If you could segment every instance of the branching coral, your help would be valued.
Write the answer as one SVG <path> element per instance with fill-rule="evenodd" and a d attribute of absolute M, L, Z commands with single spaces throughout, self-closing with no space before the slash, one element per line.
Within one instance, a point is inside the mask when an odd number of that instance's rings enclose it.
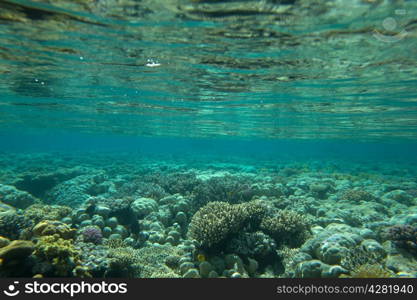
<path fill-rule="evenodd" d="M 194 215 L 189 226 L 189 230 L 188 234 L 190 238 L 197 240 L 203 248 L 209 248 L 218 244 L 225 240 L 229 236 L 236 233 L 247 225 L 252 225 L 255 229 L 263 216 L 267 208 L 257 201 L 247 203 L 233 205 L 223 202 L 211 202 L 200 209 Z"/>
<path fill-rule="evenodd" d="M 244 179 L 245 178 L 231 176 L 218 177 L 211 178 L 206 181 L 202 182 L 194 188 L 193 192 L 194 198 L 193 205 L 196 210 L 201 207 L 210 202 L 222 201 L 226 201 L 230 203 L 239 203 L 249 201 L 254 196 L 254 192 L 251 186 L 249 181 Z"/>
<path fill-rule="evenodd" d="M 365 265 L 377 265 L 382 263 L 383 257 L 375 252 L 371 252 L 367 251 L 361 246 L 357 246 L 347 251 L 344 256 L 341 260 L 341 266 L 346 269 L 350 271 L 357 270 L 360 266 Z"/>
<path fill-rule="evenodd" d="M 417 257 L 417 226 L 407 225 L 397 225 L 386 228 L 384 232 L 382 233 L 383 237 L 394 242 L 397 247 L 404 249 Z"/>
<path fill-rule="evenodd" d="M 276 255 L 276 244 L 274 240 L 269 236 L 262 232 L 258 231 L 256 232 L 242 232 L 228 242 L 226 249 L 227 253 L 233 253 L 247 257 L 255 258 L 259 261 L 262 261 Z"/>
<path fill-rule="evenodd" d="M 232 233 L 237 233 L 245 221 L 245 216 L 242 212 L 242 208 L 234 206 L 224 202 L 210 202 L 199 210 L 196 213 L 192 218 L 189 228 L 188 234 L 190 238 L 194 239 L 201 243 L 201 246 L 208 248 L 226 239 L 226 237 Z"/>
<path fill-rule="evenodd" d="M 109 250 L 109 265 L 108 269 L 105 274 L 105 277 L 121 277 L 136 278 L 140 276 L 141 266 L 139 263 L 139 258 L 138 251 L 130 247 L 117 247 Z"/>
<path fill-rule="evenodd" d="M 165 245 L 156 247 L 152 246 L 144 247 L 138 250 L 137 249 L 138 258 L 138 262 L 142 265 L 140 277 L 145 278 L 175 278 L 180 277 L 178 273 L 180 270 L 174 270 L 170 268 L 166 265 L 167 258 L 174 256 L 179 260 L 180 256 L 183 254 L 181 250 L 170 245 Z"/>
<path fill-rule="evenodd" d="M 195 174 L 191 172 L 187 173 L 176 172 L 168 174 L 164 172 L 153 172 L 155 173 L 150 173 L 143 176 L 142 178 L 149 186 L 149 183 L 158 185 L 162 190 L 167 192 L 171 194 L 179 193 L 184 195 L 190 192 L 197 186 L 202 182 L 197 179 Z M 140 195 L 145 196 L 145 193 Z M 143 185 L 138 184 L 139 187 Z"/>
<path fill-rule="evenodd" d="M 232 205 L 224 202 L 211 202 L 198 210 L 194 215 L 189 226 L 189 237 L 198 241 L 203 248 L 210 248 L 223 242 L 230 236 L 243 230 L 252 231 L 260 230 L 274 238 L 277 244 L 283 244 L 294 247 L 300 245 L 306 238 L 309 232 L 310 223 L 305 217 L 293 211 L 285 210 L 272 214 L 268 206 L 261 201 L 257 200 L 245 203 Z"/>
<path fill-rule="evenodd" d="M 358 190 L 350 189 L 352 190 L 348 190 L 343 193 L 342 198 L 352 202 L 367 201 L 371 201 L 375 200 L 375 197 L 370 193 L 366 191 L 362 190 Z"/>
<path fill-rule="evenodd" d="M 113 249 L 120 248 L 128 247 L 128 246 L 124 240 L 120 239 L 106 239 L 103 244 L 109 248 L 109 249 Z"/>
<path fill-rule="evenodd" d="M 263 219 L 260 225 L 260 229 L 274 238 L 278 245 L 287 245 L 291 247 L 295 247 L 299 246 L 304 242 L 307 237 L 309 233 L 310 224 L 309 220 L 302 215 L 290 210 L 282 210 L 273 216 L 268 216 Z"/>

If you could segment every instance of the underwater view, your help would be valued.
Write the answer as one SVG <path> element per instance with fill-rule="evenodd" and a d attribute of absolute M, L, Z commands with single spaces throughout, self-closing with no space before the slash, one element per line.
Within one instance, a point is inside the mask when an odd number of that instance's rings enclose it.
<path fill-rule="evenodd" d="M 417 1 L 389 0 L 0 0 L 0 277 L 48 278 L 53 277 L 97 278 L 417 278 Z"/>

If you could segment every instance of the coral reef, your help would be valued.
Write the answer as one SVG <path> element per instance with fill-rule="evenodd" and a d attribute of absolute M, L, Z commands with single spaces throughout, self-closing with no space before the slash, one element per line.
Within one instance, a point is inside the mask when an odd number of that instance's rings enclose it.
<path fill-rule="evenodd" d="M 21 240 L 15 240 L 1 247 L 0 248 L 0 277 L 24 277 L 30 275 L 30 270 L 32 263 L 30 257 L 34 249 L 34 245 L 31 241 Z"/>
<path fill-rule="evenodd" d="M 73 276 L 73 270 L 80 265 L 79 253 L 75 248 L 72 240 L 66 240 L 62 238 L 57 234 L 53 235 L 41 236 L 35 246 L 33 254 L 37 261 L 33 271 L 36 274 L 42 274 L 43 276 L 62 277 L 69 277 Z"/>
<path fill-rule="evenodd" d="M 169 245 L 155 246 L 149 246 L 141 248 L 137 250 L 138 259 L 138 263 L 142 266 L 140 274 L 140 277 L 145 278 L 175 278 L 180 277 L 179 273 L 177 269 L 172 269 L 167 266 L 166 262 L 168 258 L 177 257 L 178 261 L 183 252 L 183 251 L 172 246 L 168 244 Z"/>
<path fill-rule="evenodd" d="M 227 245 L 225 249 L 227 253 L 234 253 L 240 256 L 245 257 L 249 257 L 254 258 L 258 261 L 267 261 L 276 256 L 276 252 L 277 248 L 276 242 L 269 236 L 262 232 L 257 231 L 255 232 L 242 232 L 228 241 Z"/>
<path fill-rule="evenodd" d="M 29 219 L 31 219 L 34 223 L 38 223 L 44 220 L 60 220 L 64 218 L 70 214 L 72 210 L 69 206 L 60 206 L 40 204 L 34 204 L 24 209 L 23 215 Z"/>
<path fill-rule="evenodd" d="M 72 207 L 76 207 L 80 205 L 91 196 L 97 196 L 101 194 L 105 194 L 111 190 L 111 183 L 107 182 L 104 174 L 98 172 L 97 174 L 93 174 L 81 175 L 60 183 L 49 190 L 45 194 L 45 199 L 47 203 L 61 205 L 66 205 Z"/>
<path fill-rule="evenodd" d="M 375 245 L 380 245 L 376 243 L 366 243 L 366 239 L 361 245 L 355 247 L 346 253 L 344 257 L 340 260 L 340 265 L 350 273 L 340 274 L 340 277 L 361 278 L 382 278 L 393 277 L 393 273 L 385 267 L 384 263 L 384 259 L 386 255 L 385 251 L 382 247 L 375 247 Z M 381 251 L 375 251 L 376 248 L 377 248 Z"/>
<path fill-rule="evenodd" d="M 10 187 L 11 182 L 19 182 L 24 192 L 8 187 L 9 195 L 23 195 L 33 190 L 39 198 L 27 205 L 19 204 L 20 208 L 0 202 L 0 277 L 65 277 L 218 278 L 320 277 L 325 278 L 352 277 L 417 277 L 416 239 L 417 209 L 412 191 L 417 188 L 417 184 L 410 176 L 407 180 L 387 170 L 387 175 L 364 173 L 360 166 L 345 173 L 331 166 L 325 172 L 314 164 L 307 165 L 287 164 L 267 166 L 261 170 L 245 165 L 228 165 L 212 163 L 196 167 L 154 164 L 137 167 L 118 162 L 104 169 L 102 163 L 92 161 L 88 167 L 79 169 L 66 166 L 61 177 L 51 171 L 41 171 L 51 175 L 37 179 L 34 172 L 31 177 L 17 176 L 6 181 L 4 185 Z M 38 180 L 45 185 L 37 189 L 31 185 Z"/>
<path fill-rule="evenodd" d="M 197 211 L 192 218 L 189 227 L 188 236 L 193 239 L 197 240 L 201 245 L 203 247 L 209 248 L 218 244 L 226 240 L 231 234 L 235 234 L 246 226 L 257 227 L 265 212 L 266 208 L 258 201 L 232 205 L 225 202 L 211 202 L 206 205 Z"/>
<path fill-rule="evenodd" d="M 49 171 L 36 171 L 26 172 L 20 175 L 17 179 L 13 181 L 13 185 L 17 188 L 21 190 L 25 191 L 37 197 L 43 197 L 47 191 L 51 189 L 56 185 L 62 182 L 87 172 L 87 170 L 83 168 L 77 167 L 72 168 L 59 168 L 55 170 Z"/>
<path fill-rule="evenodd" d="M 375 200 L 375 197 L 370 193 L 366 191 L 362 190 L 357 190 L 351 189 L 346 191 L 342 194 L 342 198 L 352 202 L 367 201 L 371 201 Z"/>
<path fill-rule="evenodd" d="M 4 236 L 10 239 L 18 239 L 21 235 L 26 233 L 30 230 L 33 225 L 33 221 L 21 213 L 16 211 L 10 210 L 12 211 L 8 211 L 0 213 L 0 233 Z"/>
<path fill-rule="evenodd" d="M 237 203 L 249 201 L 255 195 L 248 180 L 241 177 L 235 177 L 228 175 L 230 176 L 214 177 L 210 178 L 207 180 L 202 182 L 193 189 L 193 193 L 194 197 L 193 203 L 194 207 L 198 208 L 203 206 L 209 202 L 224 201 L 231 203 Z"/>
<path fill-rule="evenodd" d="M 11 262 L 16 260 L 23 259 L 31 254 L 34 248 L 34 246 L 32 242 L 23 240 L 14 240 L 7 245 L 1 248 L 0 249 L 0 258 L 2 261 L 2 265 L 4 265 Z"/>
<path fill-rule="evenodd" d="M 12 186 L 0 184 L 0 201 L 1 201 L 16 208 L 19 208 L 23 209 L 39 201 L 34 197 L 30 194 L 24 191 L 21 191 Z"/>
<path fill-rule="evenodd" d="M 84 241 L 86 242 L 90 242 L 96 244 L 101 244 L 103 239 L 103 237 L 102 232 L 100 228 L 96 226 L 87 226 L 89 227 L 84 227 L 82 230 L 82 236 Z"/>
<path fill-rule="evenodd" d="M 383 236 L 387 239 L 393 241 L 397 247 L 404 249 L 417 257 L 417 226 L 407 225 L 395 225 L 385 229 Z"/>
<path fill-rule="evenodd" d="M 69 227 L 68 225 L 58 221 L 45 220 L 40 222 L 33 227 L 32 232 L 32 233 L 35 237 L 39 237 L 51 235 L 56 235 L 64 239 L 72 239 L 75 237 L 76 231 L 75 229 Z"/>
<path fill-rule="evenodd" d="M 310 222 L 302 215 L 292 211 L 286 210 L 281 210 L 276 215 L 263 218 L 260 225 L 260 229 L 274 238 L 276 242 L 280 245 L 287 245 L 294 248 L 299 246 L 305 241 L 308 236 L 310 228 Z"/>
<path fill-rule="evenodd" d="M 363 264 L 365 265 L 360 265 L 349 273 L 349 275 L 343 274 L 339 276 L 342 278 L 390 278 L 395 277 L 393 273 L 387 269 L 380 265 L 372 264 Z"/>
<path fill-rule="evenodd" d="M 139 262 L 139 255 L 137 250 L 130 247 L 117 247 L 109 250 L 109 266 L 104 275 L 106 277 L 115 277 L 132 278 L 139 277 L 141 270 L 141 266 Z"/>
<path fill-rule="evenodd" d="M 211 202 L 199 209 L 194 215 L 191 220 L 188 234 L 190 238 L 195 239 L 204 247 L 210 247 L 223 241 L 231 234 L 238 232 L 246 221 L 246 217 L 241 206 L 234 206 L 224 202 Z"/>

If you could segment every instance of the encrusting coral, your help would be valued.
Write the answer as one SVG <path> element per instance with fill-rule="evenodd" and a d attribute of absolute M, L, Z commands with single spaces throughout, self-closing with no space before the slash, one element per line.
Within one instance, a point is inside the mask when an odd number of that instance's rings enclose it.
<path fill-rule="evenodd" d="M 66 224 L 63 223 L 59 221 L 55 221 L 45 220 L 46 221 L 42 221 L 33 227 L 32 231 L 33 235 L 38 237 L 43 236 L 53 235 L 57 234 L 60 237 L 64 239 L 71 239 L 75 237 L 76 231 L 75 229 L 71 228 Z"/>
<path fill-rule="evenodd" d="M 23 234 L 30 230 L 34 224 L 32 220 L 27 217 L 16 211 L 8 211 L 0 213 L 0 231 L 2 235 L 8 238 L 13 239 L 17 239 Z"/>
<path fill-rule="evenodd" d="M 62 238 L 57 234 L 53 235 L 45 236 L 40 237 L 35 246 L 33 254 L 40 262 L 44 269 L 37 273 L 44 274 L 50 276 L 56 276 L 60 277 L 72 275 L 72 271 L 80 264 L 79 257 L 79 252 L 74 247 L 72 240 L 66 240 Z"/>
<path fill-rule="evenodd" d="M 0 276 L 5 277 L 26 276 L 30 275 L 30 270 L 31 264 L 27 262 L 34 249 L 34 245 L 31 241 L 21 240 L 16 240 L 7 243 L 3 243 L 4 246 L 0 248 Z"/>
<path fill-rule="evenodd" d="M 376 264 L 365 264 L 363 265 L 357 266 L 357 268 L 353 270 L 348 274 L 343 274 L 339 277 L 341 278 L 388 278 L 397 277 L 395 276 L 396 275 L 386 268 L 380 265 Z"/>
<path fill-rule="evenodd" d="M 65 217 L 71 213 L 71 208 L 66 206 L 53 205 L 37 204 L 33 204 L 25 209 L 23 215 L 31 220 L 35 223 L 45 220 L 60 220 Z"/>

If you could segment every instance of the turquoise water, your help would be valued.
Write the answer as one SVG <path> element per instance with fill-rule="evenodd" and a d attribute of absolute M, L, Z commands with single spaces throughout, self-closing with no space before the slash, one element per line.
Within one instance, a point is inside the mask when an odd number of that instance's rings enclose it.
<path fill-rule="evenodd" d="M 23 276 L 163 277 L 316 277 L 365 276 L 361 267 L 391 277 L 415 277 L 417 270 L 417 61 L 416 56 L 417 4 L 413 1 L 274 1 L 108 0 L 48 1 L 2 0 L 0 5 L 0 232 L 9 242 L 0 242 L 2 247 L 14 239 L 29 242 L 19 268 L 11 270 L 7 262 L 1 266 L 0 277 Z M 209 204 L 218 201 L 231 205 L 230 214 L 241 205 L 269 206 L 264 219 L 272 218 L 277 226 L 274 230 L 246 219 L 225 233 L 215 232 L 217 224 L 203 224 L 198 215 L 213 209 L 213 215 L 221 214 Z M 60 270 L 41 246 L 61 242 L 46 239 L 49 235 L 35 227 L 45 221 L 61 239 L 69 241 L 74 249 L 59 256 Z M 287 235 L 299 236 L 299 244 L 288 243 Z M 160 266 L 157 261 L 174 255 L 166 265 Z M 320 272 L 312 271 L 314 261 L 321 262 Z M 341 259 L 360 255 L 359 263 Z M 92 238 L 88 230 L 96 230 L 99 240 Z M 299 224 L 294 233 L 286 222 Z M 194 266 L 181 267 L 180 258 Z M 202 270 L 203 261 L 214 273 Z M 225 268 L 218 267 L 219 260 L 225 262 Z M 133 257 L 126 266 L 125 256 Z M 149 254 L 159 252 L 159 259 Z"/>

